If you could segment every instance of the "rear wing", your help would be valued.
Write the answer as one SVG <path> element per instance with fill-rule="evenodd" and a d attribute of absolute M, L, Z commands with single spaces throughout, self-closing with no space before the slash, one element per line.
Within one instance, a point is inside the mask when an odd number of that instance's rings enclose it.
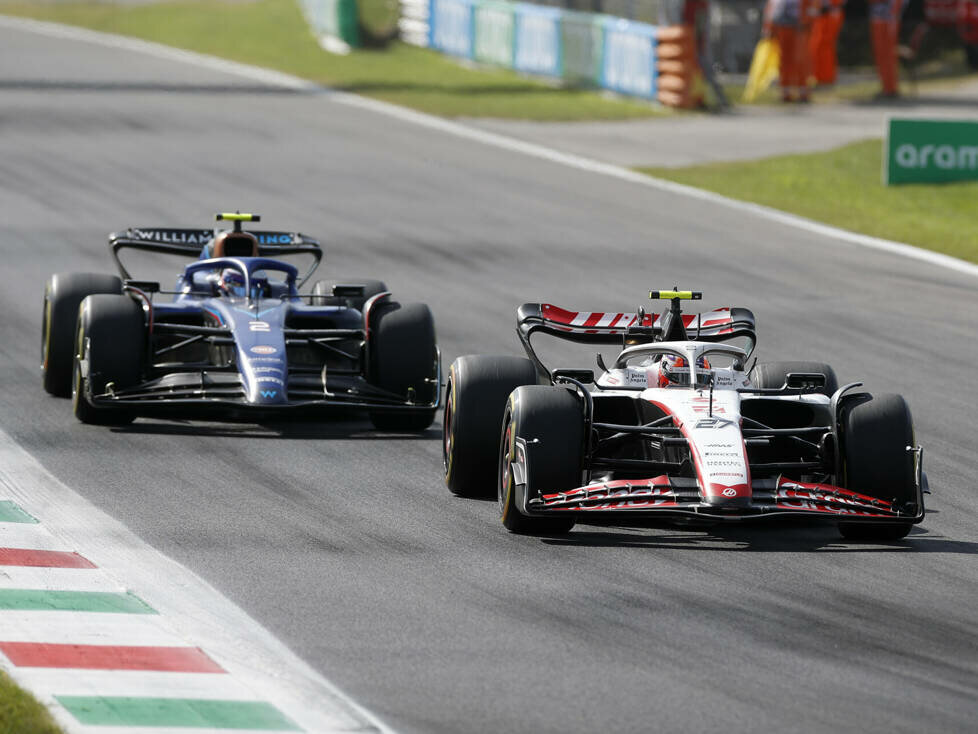
<path fill-rule="evenodd" d="M 529 339 L 535 333 L 541 332 L 561 339 L 588 344 L 625 346 L 625 339 L 629 331 L 640 327 L 643 332 L 652 335 L 660 335 L 662 314 L 650 313 L 593 312 L 573 311 L 548 304 L 528 303 L 519 307 L 517 314 L 517 333 L 528 355 L 544 373 L 548 372 L 536 356 Z M 681 314 L 690 340 L 719 342 L 741 337 L 749 339 L 748 353 L 752 352 L 756 342 L 755 320 L 752 312 L 744 308 L 721 308 L 696 314 Z"/>
<path fill-rule="evenodd" d="M 133 249 L 181 256 L 195 259 L 200 256 L 203 246 L 212 241 L 221 230 L 214 229 L 154 228 L 131 228 L 123 232 L 112 233 L 109 237 L 109 245 L 114 260 L 122 278 L 128 280 L 132 277 L 119 258 L 119 252 L 124 249 Z M 278 256 L 294 254 L 308 254 L 314 258 L 312 266 L 298 281 L 299 286 L 311 276 L 321 261 L 324 253 L 318 240 L 300 233 L 273 231 L 248 231 L 259 239 L 259 256 L 273 258 Z"/>

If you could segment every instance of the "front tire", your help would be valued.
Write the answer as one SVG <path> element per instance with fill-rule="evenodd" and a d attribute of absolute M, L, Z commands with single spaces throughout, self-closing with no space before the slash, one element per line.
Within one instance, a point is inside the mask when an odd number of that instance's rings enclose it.
<path fill-rule="evenodd" d="M 141 375 L 146 336 L 142 308 L 137 302 L 127 296 L 117 295 L 96 295 L 86 297 L 80 306 L 76 332 L 72 392 L 74 414 L 82 423 L 100 425 L 126 425 L 134 420 L 134 413 L 124 409 L 94 405 L 91 396 L 104 393 L 109 389 L 124 389 L 138 384 Z"/>
<path fill-rule="evenodd" d="M 493 498 L 497 493 L 496 478 L 500 426 L 510 393 L 519 386 L 537 384 L 537 370 L 529 359 L 511 356 L 471 355 L 457 358 L 449 370 L 443 417 L 443 458 L 446 486 L 457 496 L 475 498 Z"/>
<path fill-rule="evenodd" d="M 370 334 L 368 340 L 369 366 L 369 380 L 376 386 L 407 399 L 412 390 L 415 404 L 433 404 L 440 388 L 437 382 L 437 350 L 434 323 L 428 306 L 420 303 L 404 304 L 387 302 L 376 305 L 371 312 Z M 369 416 L 375 427 L 381 430 L 418 432 L 427 429 L 434 420 L 436 408 L 407 412 L 371 411 Z"/>
<path fill-rule="evenodd" d="M 45 392 L 60 397 L 70 397 L 72 389 L 72 372 L 74 353 L 74 339 L 80 304 L 85 297 L 96 294 L 122 294 L 122 281 L 118 276 L 92 273 L 61 273 L 50 276 L 45 288 L 42 323 L 41 365 Z"/>
<path fill-rule="evenodd" d="M 886 394 L 874 396 L 867 394 L 854 397 L 844 405 L 840 421 L 842 437 L 844 486 L 853 491 L 916 510 L 916 471 L 914 455 L 906 449 L 916 445 L 911 414 L 905 401 L 900 395 Z M 847 540 L 876 542 L 897 540 L 906 536 L 912 528 L 913 522 L 903 521 L 891 523 L 839 523 L 839 531 Z"/>
<path fill-rule="evenodd" d="M 517 388 L 510 396 L 504 416 L 500 445 L 498 472 L 498 500 L 502 523 L 512 533 L 533 535 L 555 535 L 568 533 L 575 524 L 575 517 L 569 511 L 566 517 L 535 517 L 522 514 L 516 499 L 517 490 L 511 463 L 516 459 L 517 439 L 523 438 L 527 443 L 527 471 L 525 491 L 529 498 L 575 488 L 581 485 L 583 465 L 584 418 L 579 397 L 569 389 L 558 386 L 531 385 Z"/>

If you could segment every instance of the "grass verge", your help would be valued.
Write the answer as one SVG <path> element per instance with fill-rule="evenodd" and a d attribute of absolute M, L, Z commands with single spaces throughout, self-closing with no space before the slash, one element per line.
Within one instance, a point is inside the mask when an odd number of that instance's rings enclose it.
<path fill-rule="evenodd" d="M 206 0 L 124 5 L 100 2 L 37 3 L 0 1 L 0 13 L 57 22 L 126 35 L 277 70 L 330 86 L 443 116 L 462 116 L 541 120 L 609 120 L 672 114 L 669 110 L 645 102 L 611 98 L 594 91 L 557 87 L 504 70 L 467 68 L 436 52 L 396 42 L 386 50 L 356 50 L 344 57 L 324 52 L 311 34 L 295 0 L 259 0 L 248 3 Z"/>
<path fill-rule="evenodd" d="M 29 693 L 18 687 L 6 673 L 0 670 L 0 734 L 61 734 L 61 730 L 45 707 L 35 700 Z"/>
<path fill-rule="evenodd" d="M 645 168 L 639 170 L 654 176 L 712 191 L 733 198 L 765 205 L 859 233 L 903 242 L 978 263 L 978 229 L 974 224 L 975 202 L 978 198 L 978 181 L 938 185 L 905 185 L 886 187 L 881 182 L 882 143 L 879 139 L 858 142 L 824 153 L 780 156 L 753 161 L 709 164 L 677 169 Z"/>

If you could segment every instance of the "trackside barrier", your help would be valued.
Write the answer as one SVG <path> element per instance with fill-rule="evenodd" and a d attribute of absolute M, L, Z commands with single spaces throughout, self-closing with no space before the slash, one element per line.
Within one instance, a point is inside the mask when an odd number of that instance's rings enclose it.
<path fill-rule="evenodd" d="M 429 46 L 448 54 L 469 59 L 473 58 L 474 42 L 474 2 L 470 0 L 430 0 L 429 25 Z"/>
<path fill-rule="evenodd" d="M 555 8 L 528 4 L 519 4 L 515 6 L 516 27 L 514 55 L 514 66 L 518 71 L 554 77 L 562 77 L 562 55 L 560 25 L 561 11 Z"/>
<path fill-rule="evenodd" d="M 339 39 L 350 47 L 357 47 L 361 45 L 356 0 L 300 0 L 304 13 L 311 28 L 320 39 L 329 38 Z"/>
<path fill-rule="evenodd" d="M 601 87 L 620 93 L 655 99 L 657 70 L 656 65 L 656 27 L 617 18 L 606 18 L 604 24 L 604 38 L 601 71 Z"/>
<path fill-rule="evenodd" d="M 512 68 L 514 63 L 514 43 L 515 21 L 514 5 L 506 2 L 478 2 L 474 9 L 474 59 L 479 62 Z"/>
<path fill-rule="evenodd" d="M 563 64 L 562 77 L 572 83 L 598 85 L 601 77 L 601 63 L 603 55 L 604 29 L 605 16 L 578 12 L 564 12 L 561 16 L 560 24 L 562 59 Z"/>
<path fill-rule="evenodd" d="M 559 8 L 498 0 L 426 0 L 429 4 L 427 45 L 444 53 L 526 73 L 564 79 L 570 83 L 597 86 L 623 94 L 657 100 L 668 106 L 695 107 L 702 100 L 698 90 L 700 76 L 691 26 L 660 27 L 615 17 L 563 10 Z M 425 15 L 415 9 L 411 18 L 416 19 Z"/>

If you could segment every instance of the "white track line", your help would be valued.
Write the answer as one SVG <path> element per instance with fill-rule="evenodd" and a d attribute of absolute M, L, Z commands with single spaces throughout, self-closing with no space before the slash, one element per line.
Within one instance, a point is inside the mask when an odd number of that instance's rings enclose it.
<path fill-rule="evenodd" d="M 54 568 L 7 566 L 0 566 L 0 588 L 9 589 L 33 589 L 79 591 L 92 591 L 118 593 L 127 591 L 105 573 L 100 573 L 95 569 Z M 6 631 L 0 626 L 0 635 L 6 639 Z"/>
<path fill-rule="evenodd" d="M 194 646 L 189 640 L 165 625 L 159 615 L 131 615 L 90 612 L 36 611 L 0 610 L 0 629 L 4 641 L 15 642 L 32 642 L 54 644 L 172 646 Z"/>
<path fill-rule="evenodd" d="M 55 701 L 52 695 L 86 691 L 117 695 L 121 693 L 262 700 L 272 704 L 306 731 L 314 734 L 340 732 L 387 732 L 391 730 L 339 690 L 248 615 L 195 574 L 149 546 L 118 521 L 110 517 L 55 478 L 6 433 L 0 429 L 0 499 L 10 499 L 42 523 L 38 524 L 0 523 L 7 538 L 27 542 L 19 547 L 73 549 L 88 559 L 99 569 L 73 569 L 82 578 L 93 574 L 121 582 L 157 611 L 157 615 L 0 610 L 0 638 L 9 633 L 13 640 L 97 644 L 159 644 L 159 640 L 182 636 L 184 645 L 198 646 L 230 674 L 173 673 L 63 670 L 15 667 L 0 653 L 0 665 L 44 702 L 68 732 L 90 732 L 91 727 L 82 726 Z M 12 574 L 29 574 L 22 567 L 3 567 Z M 39 576 L 46 569 L 32 569 Z"/>
<path fill-rule="evenodd" d="M 966 275 L 978 277 L 978 265 L 950 256 L 898 242 L 859 234 L 768 207 L 741 201 L 707 191 L 638 173 L 629 169 L 483 130 L 381 101 L 324 88 L 306 80 L 279 72 L 131 38 L 52 23 L 0 16 L 0 26 L 137 52 L 231 74 L 263 83 L 303 91 L 320 91 L 333 102 L 366 110 L 478 143 L 523 154 L 573 168 L 720 205 L 758 217 L 861 247 L 878 250 L 928 263 Z"/>

